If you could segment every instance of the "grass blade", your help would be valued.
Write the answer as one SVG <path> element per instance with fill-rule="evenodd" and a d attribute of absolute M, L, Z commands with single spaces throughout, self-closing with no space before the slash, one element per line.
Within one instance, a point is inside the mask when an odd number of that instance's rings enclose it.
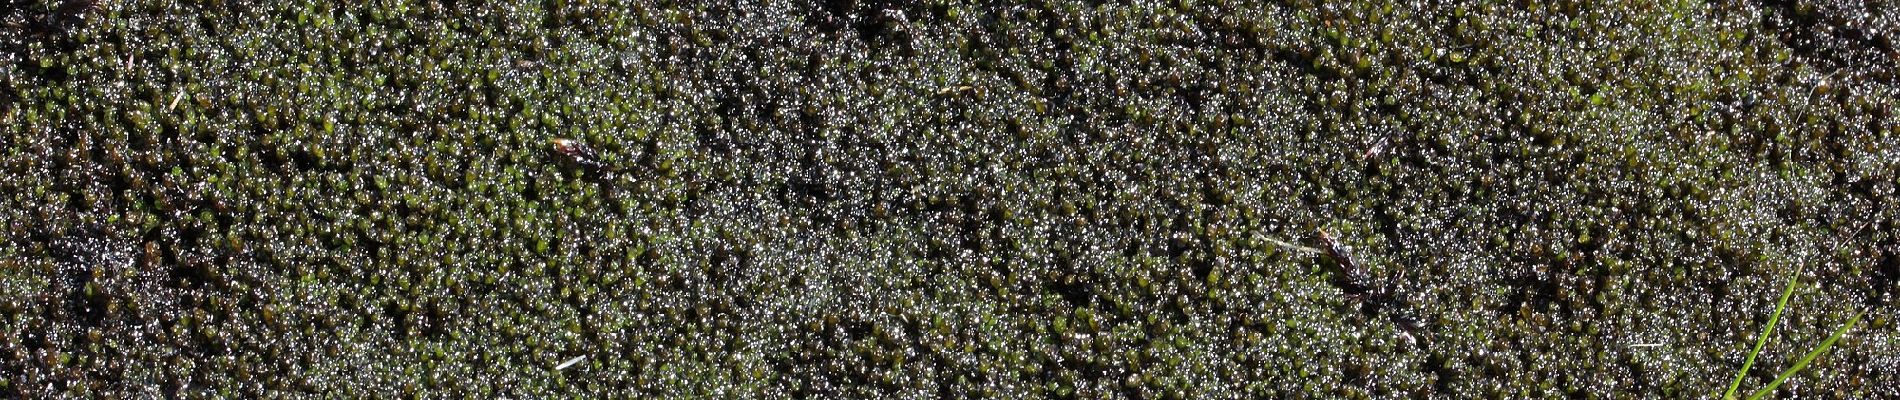
<path fill-rule="evenodd" d="M 1795 270 L 1789 273 L 1789 282 L 1777 303 L 1776 307 L 1753 348 L 1746 358 L 1743 366 L 1728 388 L 1720 398 L 1725 399 L 1732 399 L 1739 386 L 1764 346 L 1768 338 L 1777 324 L 1787 302 L 1796 289 L 1799 280 Z"/>
<path fill-rule="evenodd" d="M 1764 397 L 1805 367 L 1822 353 L 1829 349 L 1847 332 L 1858 323 L 1865 312 L 1858 312 L 1845 325 L 1836 331 L 1818 347 L 1808 353 L 1793 366 L 1781 374 L 1772 382 L 1764 388 L 1751 395 L 1748 400 L 1757 400 Z"/>

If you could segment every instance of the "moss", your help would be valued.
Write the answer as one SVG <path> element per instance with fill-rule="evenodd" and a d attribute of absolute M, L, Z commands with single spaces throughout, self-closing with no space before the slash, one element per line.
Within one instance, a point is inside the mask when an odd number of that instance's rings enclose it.
<path fill-rule="evenodd" d="M 310 1 L 275 4 L 44 1 L 0 10 L 0 171 L 0 392 L 11 395 L 260 397 L 269 394 L 657 397 L 703 396 L 1192 398 L 1197 397 L 1590 397 L 1601 393 L 1708 394 L 1727 381 L 1789 267 L 1808 285 L 1765 357 L 1807 348 L 1857 310 L 1870 318 L 1802 378 L 1828 384 L 1785 387 L 1791 396 L 1896 397 L 1891 317 L 1899 268 L 1894 181 L 1900 156 L 1891 53 L 1895 20 L 1855 5 L 1515 4 L 1068 2 L 1006 7 L 871 0 L 822 4 L 716 5 L 571 1 L 495 5 L 381 4 L 335 12 Z M 1351 250 L 1374 297 L 1348 295 L 1316 236 L 1325 227 Z M 591 150 L 581 159 L 548 144 L 560 137 Z"/>

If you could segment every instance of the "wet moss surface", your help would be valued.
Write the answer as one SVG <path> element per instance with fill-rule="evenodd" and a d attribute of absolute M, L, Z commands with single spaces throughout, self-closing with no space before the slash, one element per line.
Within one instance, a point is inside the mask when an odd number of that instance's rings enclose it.
<path fill-rule="evenodd" d="M 1869 3 L 1455 3 L 1046 2 L 1005 6 L 935 1 L 640 3 L 568 0 L 512 4 L 376 1 L 346 12 L 321 2 L 7 0 L 0 3 L 0 227 L 0 395 L 28 397 L 241 397 L 304 393 L 342 397 L 597 396 L 856 398 L 1520 398 L 1698 397 L 1721 391 L 1737 370 L 1790 275 L 1803 283 L 1744 389 L 1760 387 L 1858 311 L 1868 318 L 1778 394 L 1828 398 L 1900 398 L 1900 329 L 1894 324 L 1900 261 L 1900 124 L 1895 121 L 1898 10 Z"/>

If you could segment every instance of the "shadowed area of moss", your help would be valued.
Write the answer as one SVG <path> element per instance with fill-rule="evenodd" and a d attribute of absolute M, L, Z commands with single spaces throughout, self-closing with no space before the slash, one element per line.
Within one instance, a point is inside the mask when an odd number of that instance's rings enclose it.
<path fill-rule="evenodd" d="M 0 0 L 0 372 L 0 394 L 30 397 L 243 397 L 306 393 L 350 397 L 586 397 L 1083 398 L 1701 397 L 1719 393 L 1739 369 L 1792 270 L 1803 283 L 1742 387 L 1760 387 L 1859 311 L 1867 318 L 1779 393 L 1824 398 L 1900 397 L 1896 287 L 1900 272 L 1900 124 L 1895 118 L 1900 10 L 1857 3 L 1396 3 L 1060 1 L 1004 6 L 938 1 L 737 2 L 722 4 L 567 0 L 514 4 L 376 0 L 346 11 L 324 2 Z M 587 147 L 599 169 L 554 148 L 558 137 Z"/>

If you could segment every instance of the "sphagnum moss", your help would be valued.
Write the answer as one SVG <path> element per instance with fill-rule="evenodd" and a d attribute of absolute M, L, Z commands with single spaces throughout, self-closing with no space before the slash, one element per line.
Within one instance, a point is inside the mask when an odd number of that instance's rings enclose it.
<path fill-rule="evenodd" d="M 1740 366 L 1739 351 L 1716 343 L 1743 342 L 1795 258 L 1815 293 L 1788 300 L 1790 309 L 1821 313 L 1783 332 L 1820 332 L 1859 308 L 1874 317 L 1808 371 L 1839 379 L 1783 388 L 1791 397 L 1900 397 L 1886 343 L 1895 285 L 1893 223 L 1873 222 L 1843 251 L 1815 253 L 1846 220 L 1895 221 L 1896 136 L 1891 36 L 1896 19 L 1855 4 L 1257 4 L 1246 2 L 1068 2 L 1001 7 L 950 2 L 704 5 L 573 1 L 527 4 L 376 4 L 345 11 L 307 1 L 262 5 L 47 0 L 0 8 L 0 271 L 0 394 L 28 397 L 493 396 L 695 397 L 1558 397 L 1711 393 Z M 1387 278 L 1421 328 L 1406 332 L 1346 296 L 1315 251 L 1319 228 L 1343 228 L 1361 267 Z M 564 153 L 550 138 L 568 138 L 592 151 Z M 1404 331 L 1430 346 L 1399 346 Z"/>

